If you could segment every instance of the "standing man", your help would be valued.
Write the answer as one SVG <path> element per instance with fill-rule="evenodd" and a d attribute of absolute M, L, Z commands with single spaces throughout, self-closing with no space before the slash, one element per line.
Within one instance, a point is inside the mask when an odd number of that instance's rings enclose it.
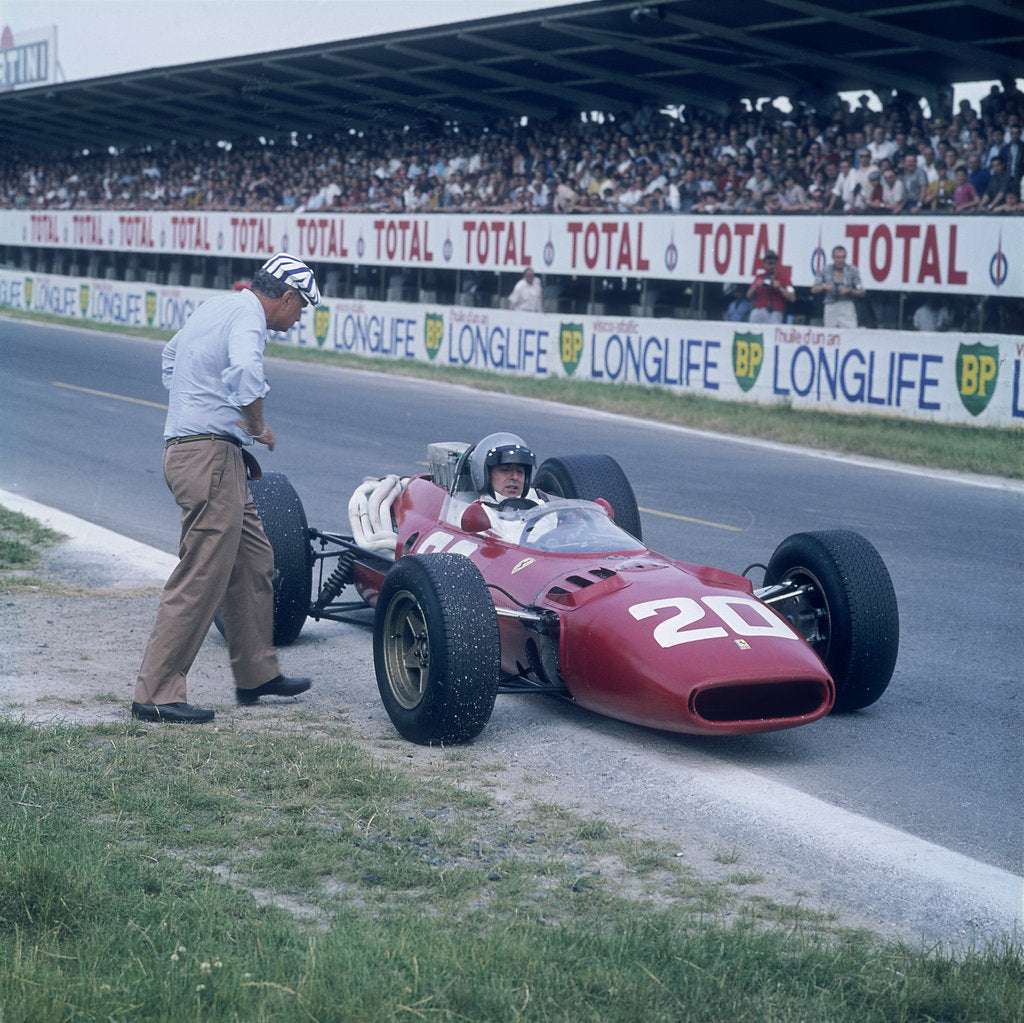
<path fill-rule="evenodd" d="M 844 246 L 838 245 L 832 251 L 833 262 L 824 267 L 823 271 L 817 276 L 811 292 L 824 294 L 823 322 L 825 327 L 842 328 L 854 328 L 858 326 L 856 308 L 854 300 L 864 296 L 859 270 L 854 266 L 846 262 L 847 252 Z"/>
<path fill-rule="evenodd" d="M 186 702 L 186 678 L 219 607 L 239 704 L 253 704 L 265 695 L 294 696 L 311 688 L 310 679 L 283 677 L 273 645 L 273 553 L 247 485 L 248 477 L 259 478 L 259 465 L 246 448 L 256 441 L 273 451 L 277 438 L 262 414 L 269 387 L 264 375 L 263 356 L 268 330 L 287 331 L 299 320 L 303 307 L 319 303 L 320 294 L 311 268 L 286 253 L 275 254 L 255 273 L 250 289 L 203 302 L 163 350 L 162 379 L 169 392 L 163 463 L 164 478 L 181 510 L 180 560 L 167 581 L 137 679 L 132 716 L 147 721 L 190 723 L 212 721 L 215 712 Z"/>
<path fill-rule="evenodd" d="M 523 276 L 514 287 L 509 297 L 509 309 L 531 312 L 546 312 L 542 284 L 536 279 L 534 269 L 528 266 L 525 270 Z"/>
<path fill-rule="evenodd" d="M 1009 179 L 1011 190 L 1015 193 L 1019 194 L 1021 180 L 1024 175 L 1024 142 L 1021 137 L 1021 124 L 1012 122 L 1007 129 L 1008 140 L 999 153 L 1001 159 L 1002 171 Z"/>
<path fill-rule="evenodd" d="M 785 306 L 795 301 L 795 291 L 792 284 L 790 271 L 786 268 L 780 268 L 777 254 L 771 250 L 767 250 L 762 258 L 763 266 L 747 290 L 746 296 L 753 306 L 749 318 L 750 323 L 783 323 Z"/>

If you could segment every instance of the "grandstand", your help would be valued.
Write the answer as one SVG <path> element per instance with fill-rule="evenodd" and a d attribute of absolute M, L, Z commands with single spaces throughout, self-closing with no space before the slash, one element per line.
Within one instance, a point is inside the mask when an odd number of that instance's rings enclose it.
<path fill-rule="evenodd" d="M 649 4 L 598 2 L 201 64 L 0 94 L 0 262 L 35 273 L 223 288 L 248 275 L 254 261 L 240 231 L 295 236 L 313 222 L 348 221 L 350 242 L 308 253 L 328 296 L 485 307 L 501 305 L 528 258 L 543 272 L 550 308 L 561 313 L 724 318 L 732 285 L 747 282 L 756 250 L 741 258 L 652 258 L 642 244 L 669 232 L 668 254 L 699 219 L 706 238 L 760 237 L 846 233 L 923 238 L 924 250 L 871 282 L 867 326 L 907 327 L 919 291 L 940 290 L 952 299 L 958 329 L 1021 332 L 1021 289 L 1002 262 L 1020 248 L 1020 169 L 979 213 L 959 214 L 941 185 L 895 211 L 869 205 L 870 172 L 902 167 L 910 153 L 930 185 L 962 163 L 983 195 L 993 178 L 993 166 L 1024 116 L 1021 8 L 994 0 L 954 0 L 940 5 L 897 2 L 881 11 L 862 0 L 835 6 L 801 0 L 696 5 L 688 0 Z M 466 224 L 510 225 L 503 237 L 544 237 L 534 219 L 546 218 L 574 249 L 573 259 L 517 249 L 510 260 L 378 258 L 388 231 L 411 244 L 413 229 L 477 243 L 482 233 Z M 212 212 L 227 214 L 231 228 L 197 246 L 158 240 Z M 978 107 L 952 105 L 952 83 L 982 78 L 1002 82 Z M 844 160 L 856 167 L 868 151 L 859 201 L 831 199 Z M 986 239 L 999 235 L 991 281 L 974 291 L 959 281 L 973 262 L 992 260 Z M 809 294 L 809 267 L 799 267 L 795 321 L 813 323 L 821 314 Z M 579 258 L 591 230 L 609 258 Z M 928 233 L 941 239 L 942 258 L 927 262 Z M 866 96 L 852 105 L 839 97 L 852 91 Z"/>

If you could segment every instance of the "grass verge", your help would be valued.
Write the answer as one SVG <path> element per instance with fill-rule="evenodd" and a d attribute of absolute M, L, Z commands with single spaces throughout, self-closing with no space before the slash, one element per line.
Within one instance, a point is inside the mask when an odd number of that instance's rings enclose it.
<path fill-rule="evenodd" d="M 0 592 L 19 586 L 38 586 L 41 582 L 29 573 L 40 566 L 44 551 L 67 538 L 63 535 L 46 527 L 30 517 L 0 506 Z"/>
<path fill-rule="evenodd" d="M 457 756 L 422 772 L 382 765 L 335 728 L 269 735 L 241 729 L 150 728 L 145 726 L 33 727 L 0 720 L 0 1004 L 5 1021 L 126 1020 L 441 1020 L 636 1021 L 690 1021 L 956 1021 L 1019 1022 L 1024 969 L 1020 948 L 1005 944 L 954 956 L 883 943 L 804 910 L 745 899 L 742 883 L 705 884 L 668 848 L 636 843 L 610 825 L 541 805 L 514 811 L 460 778 Z"/>
<path fill-rule="evenodd" d="M 921 422 L 874 415 L 863 416 L 798 410 L 786 405 L 768 406 L 726 401 L 636 385 L 604 384 L 566 379 L 533 379 L 409 361 L 397 362 L 271 342 L 266 353 L 274 357 L 445 381 L 500 393 L 516 394 L 638 417 L 680 426 L 794 444 L 847 454 L 894 460 L 910 465 L 1024 480 L 1024 429 L 980 427 Z M 5 315 L 161 340 L 171 337 L 168 331 L 121 327 L 53 316 L 4 310 Z"/>

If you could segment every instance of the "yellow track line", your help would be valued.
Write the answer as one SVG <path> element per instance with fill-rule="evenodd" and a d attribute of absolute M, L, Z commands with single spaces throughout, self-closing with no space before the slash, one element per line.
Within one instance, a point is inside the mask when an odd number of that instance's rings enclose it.
<path fill-rule="evenodd" d="M 725 530 L 738 532 L 743 530 L 741 528 L 721 523 L 708 521 L 664 511 L 657 510 L 644 507 L 639 507 L 639 511 L 654 515 L 711 527 Z"/>
<path fill-rule="evenodd" d="M 167 409 L 167 405 L 103 391 L 83 387 L 62 382 L 54 381 L 53 386 L 76 391 L 93 395 L 165 410 Z"/>

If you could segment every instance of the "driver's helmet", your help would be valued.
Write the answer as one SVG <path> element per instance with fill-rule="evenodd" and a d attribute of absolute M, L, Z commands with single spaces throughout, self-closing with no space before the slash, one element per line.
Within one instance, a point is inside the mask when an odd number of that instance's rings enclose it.
<path fill-rule="evenodd" d="M 536 462 L 534 454 L 519 436 L 505 432 L 488 435 L 476 444 L 470 456 L 470 473 L 473 486 L 478 493 L 491 493 L 490 471 L 491 467 L 504 464 L 517 464 L 523 466 L 525 473 L 524 495 L 530 488 L 532 475 Z"/>

